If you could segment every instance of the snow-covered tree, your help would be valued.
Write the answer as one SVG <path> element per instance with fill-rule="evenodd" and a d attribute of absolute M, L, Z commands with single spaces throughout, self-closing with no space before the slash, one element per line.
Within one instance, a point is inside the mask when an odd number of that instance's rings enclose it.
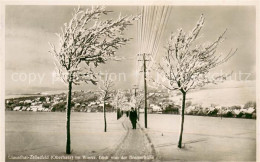
<path fill-rule="evenodd" d="M 140 109 L 142 104 L 143 106 L 145 99 L 144 94 L 142 93 L 138 93 L 135 95 L 133 95 L 131 100 L 135 103 L 135 107 L 137 111 L 138 116 L 138 120 L 140 120 Z"/>
<path fill-rule="evenodd" d="M 198 88 L 210 83 L 216 83 L 225 80 L 226 75 L 216 76 L 210 76 L 209 74 L 210 70 L 226 62 L 235 54 L 236 50 L 230 50 L 228 54 L 222 55 L 217 53 L 217 47 L 223 42 L 224 38 L 225 31 L 213 42 L 209 43 L 205 43 L 201 44 L 196 41 L 201 30 L 204 24 L 204 17 L 202 14 L 195 27 L 190 33 L 186 33 L 180 28 L 176 34 L 171 34 L 168 42 L 166 48 L 166 52 L 165 52 L 161 62 L 156 67 L 156 69 L 160 75 L 166 79 L 166 83 L 157 82 L 157 84 L 161 85 L 170 90 L 179 90 L 182 94 L 181 126 L 179 139 L 178 146 L 180 149 L 182 146 L 182 138 L 184 122 L 184 117 L 185 103 L 186 95 L 189 90 Z"/>
<path fill-rule="evenodd" d="M 134 95 L 132 95 L 131 100 L 131 102 L 135 104 L 135 107 L 137 111 L 138 115 L 138 120 L 140 116 L 140 109 L 142 105 L 143 105 L 145 101 L 145 97 L 143 92 L 139 91 L 138 93 L 138 90 L 136 96 Z M 154 98 L 154 94 L 148 94 L 147 99 L 148 100 L 150 100 L 153 96 Z"/>
<path fill-rule="evenodd" d="M 69 22 L 63 25 L 61 33 L 57 33 L 59 40 L 59 45 L 56 47 L 50 43 L 51 48 L 50 52 L 53 56 L 55 63 L 58 75 L 68 87 L 67 108 L 67 134 L 66 153 L 71 154 L 70 137 L 70 124 L 71 102 L 71 98 L 72 84 L 76 85 L 83 81 L 84 82 L 96 84 L 96 76 L 93 69 L 101 63 L 105 63 L 108 59 L 114 58 L 117 49 L 126 44 L 130 39 L 123 37 L 123 31 L 137 18 L 134 16 L 120 16 L 115 20 L 111 19 L 105 20 L 100 20 L 102 15 L 107 15 L 110 11 L 106 10 L 104 6 L 97 6 L 84 10 L 80 8 L 74 10 L 73 16 Z"/>
<path fill-rule="evenodd" d="M 127 97 L 126 99 L 125 93 L 119 90 L 118 89 L 113 97 L 112 105 L 116 107 L 115 108 L 118 110 L 116 111 L 121 113 L 121 108 L 124 107 L 124 106 L 127 102 Z M 117 118 L 118 119 L 121 117 L 119 116 L 118 115 L 120 114 L 117 114 Z"/>
<path fill-rule="evenodd" d="M 103 106 L 104 122 L 104 132 L 108 131 L 107 130 L 106 114 L 106 104 L 109 99 L 111 99 L 113 91 L 113 87 L 114 85 L 112 81 L 107 78 L 106 79 L 101 81 L 101 83 L 99 87 L 101 93 L 100 94 L 101 99 L 103 102 Z"/>

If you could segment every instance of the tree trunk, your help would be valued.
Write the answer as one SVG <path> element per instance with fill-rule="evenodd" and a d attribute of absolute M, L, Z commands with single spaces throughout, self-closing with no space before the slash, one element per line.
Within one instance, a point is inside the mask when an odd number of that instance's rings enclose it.
<path fill-rule="evenodd" d="M 182 148 L 182 137 L 183 133 L 184 121 L 184 116 L 185 104 L 186 96 L 186 92 L 182 92 L 183 96 L 182 104 L 181 119 L 181 126 L 179 138 L 178 147 L 181 148 Z"/>
<path fill-rule="evenodd" d="M 72 82 L 69 82 L 68 92 L 67 101 L 67 108 L 66 112 L 67 120 L 66 124 L 67 134 L 66 150 L 66 154 L 70 154 L 71 152 L 71 147 L 70 132 L 70 122 L 71 106 L 71 100 L 72 86 Z"/>
<path fill-rule="evenodd" d="M 103 109 L 104 115 L 104 132 L 108 131 L 107 130 L 106 116 L 105 102 L 104 100 L 104 105 Z"/>
<path fill-rule="evenodd" d="M 139 122 L 140 111 L 140 107 L 138 105 L 138 120 Z"/>
<path fill-rule="evenodd" d="M 117 120 L 120 118 L 119 109 L 116 109 L 117 115 Z"/>
<path fill-rule="evenodd" d="M 121 113 L 119 108 L 118 107 L 116 103 L 117 116 L 117 120 L 119 120 L 121 118 L 121 114 L 119 113 Z"/>

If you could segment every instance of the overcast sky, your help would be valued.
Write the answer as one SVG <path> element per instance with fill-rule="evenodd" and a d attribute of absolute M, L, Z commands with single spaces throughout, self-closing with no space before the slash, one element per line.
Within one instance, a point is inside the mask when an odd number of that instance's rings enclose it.
<path fill-rule="evenodd" d="M 6 20 L 5 24 L 6 38 L 5 42 L 6 46 L 6 90 L 7 94 L 14 93 L 28 93 L 61 89 L 67 89 L 64 85 L 59 82 L 52 83 L 52 73 L 54 70 L 54 65 L 52 60 L 52 56 L 48 53 L 49 47 L 48 42 L 56 43 L 58 40 L 54 33 L 60 32 L 62 25 L 70 20 L 74 6 L 6 6 Z M 251 73 L 250 79 L 255 80 L 255 33 L 255 8 L 250 6 L 231 6 L 227 7 L 221 6 L 216 7 L 212 6 L 197 7 L 187 6 L 177 6 L 172 7 L 169 19 L 162 37 L 160 48 L 166 42 L 171 32 L 176 32 L 178 28 L 182 28 L 187 32 L 193 28 L 201 14 L 203 13 L 205 17 L 205 24 L 202 32 L 202 41 L 213 41 L 227 28 L 228 30 L 226 35 L 227 39 L 219 48 L 219 52 L 227 53 L 232 48 L 238 48 L 238 52 L 229 62 L 214 71 L 222 70 L 226 72 L 232 71 L 235 73 L 241 72 L 246 73 Z M 135 57 L 138 51 L 137 34 L 137 27 L 135 23 L 134 25 L 128 28 L 125 35 L 128 37 L 134 38 L 128 44 L 117 51 L 117 55 L 126 57 L 127 59 L 120 62 L 110 62 L 101 66 L 97 70 L 104 73 L 109 72 L 118 73 L 117 77 L 121 77 L 121 81 L 116 83 L 118 88 L 131 88 L 136 83 L 135 68 Z M 106 8 L 115 12 L 104 18 L 116 18 L 120 12 L 124 15 L 132 15 L 137 14 L 137 7 L 131 6 L 108 6 Z M 85 89 L 93 88 L 95 86 L 83 84 L 79 89 L 83 87 Z M 162 48 L 159 49 L 158 58 L 165 49 Z M 126 73 L 126 80 L 124 81 L 123 73 Z M 31 83 L 29 83 L 29 75 L 31 78 Z M 28 78 L 24 79 L 25 75 Z"/>

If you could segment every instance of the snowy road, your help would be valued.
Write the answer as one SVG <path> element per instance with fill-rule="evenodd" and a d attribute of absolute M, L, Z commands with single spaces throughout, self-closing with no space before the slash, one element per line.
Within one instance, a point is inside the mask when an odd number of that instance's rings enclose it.
<path fill-rule="evenodd" d="M 130 161 L 132 160 L 139 161 L 137 160 L 144 161 L 148 161 L 154 159 L 156 159 L 156 154 L 153 146 L 149 137 L 148 136 L 140 126 L 141 125 L 137 124 L 137 129 L 132 129 L 131 123 L 129 119 L 130 118 L 124 117 L 122 124 L 125 130 L 127 131 L 126 135 L 116 149 L 115 153 L 113 153 L 111 157 L 116 156 L 114 157 L 126 158 Z"/>

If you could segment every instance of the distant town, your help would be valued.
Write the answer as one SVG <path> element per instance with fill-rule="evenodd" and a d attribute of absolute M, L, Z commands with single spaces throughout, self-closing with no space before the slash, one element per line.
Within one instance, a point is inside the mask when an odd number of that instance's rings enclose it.
<path fill-rule="evenodd" d="M 20 111 L 43 112 L 66 112 L 66 93 L 59 93 L 61 94 L 44 95 L 13 98 L 6 99 L 6 111 Z M 193 101 L 187 101 L 186 105 L 185 114 L 190 115 L 206 116 L 223 117 L 247 118 L 252 119 L 256 119 L 256 103 L 253 101 L 249 101 L 243 105 L 236 105 L 228 107 L 216 105 L 212 105 L 208 107 L 204 107 L 200 105 L 191 103 Z M 74 91 L 72 94 L 72 112 L 83 112 L 88 113 L 103 112 L 104 101 L 100 99 L 98 91 Z M 148 113 L 167 114 L 179 114 L 181 107 L 179 102 L 175 102 L 169 99 L 169 94 L 165 91 L 161 91 L 157 92 L 149 92 L 148 107 Z M 106 112 L 116 112 L 118 108 L 121 111 L 128 111 L 132 107 L 139 107 L 139 112 L 142 113 L 144 112 L 144 105 L 137 106 L 132 100 L 133 92 L 132 90 L 125 90 L 124 93 L 127 99 L 127 103 L 118 107 L 115 106 L 111 100 L 106 102 Z M 140 91 L 139 93 L 144 93 Z"/>
<path fill-rule="evenodd" d="M 6 111 L 22 111 L 45 112 L 62 112 L 66 110 L 66 98 L 67 94 L 61 93 L 62 94 L 44 95 L 26 97 L 22 97 L 6 99 Z M 72 93 L 72 111 L 79 112 L 103 112 L 103 108 L 104 102 L 100 99 L 98 91 L 90 91 L 86 92 L 82 91 L 76 91 Z M 128 104 L 123 105 L 123 107 L 117 108 L 124 110 L 130 110 L 130 108 L 135 106 L 131 102 L 131 90 L 125 90 L 124 93 L 127 99 Z M 150 104 L 149 111 L 150 113 L 154 112 L 158 113 L 162 113 L 163 109 L 155 104 Z M 112 112 L 116 111 L 116 107 L 112 105 L 112 101 L 108 101 L 106 104 L 106 109 L 108 112 Z M 155 95 L 163 98 L 167 98 L 169 96 L 160 96 L 163 93 Z M 166 107 L 167 105 L 160 103 L 160 106 Z M 139 110 L 143 112 L 143 107 Z M 151 100 L 155 101 L 155 97 Z M 155 93 L 150 93 L 153 94 Z"/>

